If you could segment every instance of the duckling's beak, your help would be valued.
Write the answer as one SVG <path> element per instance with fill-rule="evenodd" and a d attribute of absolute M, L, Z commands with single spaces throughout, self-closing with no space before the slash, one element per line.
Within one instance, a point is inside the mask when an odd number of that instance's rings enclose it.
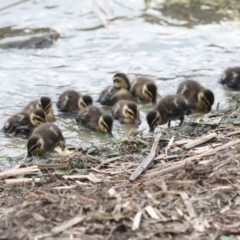
<path fill-rule="evenodd" d="M 150 127 L 149 132 L 152 133 L 154 132 L 154 128 Z"/>
<path fill-rule="evenodd" d="M 152 99 L 152 105 L 156 105 L 157 103 L 155 98 L 153 101 Z"/>
<path fill-rule="evenodd" d="M 211 107 L 212 106 L 208 107 L 205 109 L 205 113 L 207 113 L 211 111 Z"/>
<path fill-rule="evenodd" d="M 134 119 L 134 123 L 138 126 L 141 124 L 141 120 L 137 117 Z"/>
<path fill-rule="evenodd" d="M 108 138 L 113 138 L 114 137 L 111 131 L 108 131 L 106 134 Z"/>
<path fill-rule="evenodd" d="M 27 153 L 23 160 L 24 162 L 28 162 L 32 161 L 33 157 L 30 153 Z"/>

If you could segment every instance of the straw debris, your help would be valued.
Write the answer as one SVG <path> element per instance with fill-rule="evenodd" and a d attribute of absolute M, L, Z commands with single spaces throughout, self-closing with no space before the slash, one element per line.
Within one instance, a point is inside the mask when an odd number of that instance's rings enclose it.
<path fill-rule="evenodd" d="M 1 238 L 14 239 L 142 239 L 239 239 L 240 230 L 240 184 L 239 180 L 240 170 L 239 166 L 240 160 L 240 127 L 229 123 L 229 117 L 232 113 L 229 109 L 227 113 L 221 113 L 222 124 L 214 127 L 206 123 L 207 119 L 195 126 L 187 124 L 180 127 L 168 129 L 161 129 L 161 132 L 154 135 L 140 133 L 136 136 L 130 136 L 119 144 L 91 146 L 84 149 L 79 147 L 71 152 L 71 156 L 62 156 L 49 163 L 42 163 L 31 165 L 19 165 L 13 169 L 1 173 L 0 212 L 0 224 Z M 149 161 L 137 179 L 130 181 L 130 177 L 146 157 Z M 218 118 L 218 112 L 214 113 Z"/>

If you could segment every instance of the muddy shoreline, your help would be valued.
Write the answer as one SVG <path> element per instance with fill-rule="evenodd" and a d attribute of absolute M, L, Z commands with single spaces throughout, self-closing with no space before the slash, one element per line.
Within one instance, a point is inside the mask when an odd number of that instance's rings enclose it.
<path fill-rule="evenodd" d="M 144 135 L 133 133 L 120 141 L 105 146 L 101 145 L 86 145 L 72 151 L 70 156 L 57 157 L 54 162 L 19 167 L 13 170 L 36 168 L 33 172 L 27 172 L 23 174 L 1 175 L 1 191 L 0 230 L 2 238 L 11 239 L 139 239 L 223 239 L 227 236 L 232 237 L 239 233 L 239 223 L 240 199 L 239 192 L 240 128 L 238 122 L 238 118 L 240 110 L 236 105 L 225 111 L 215 111 L 203 119 L 185 121 L 184 126 L 167 129 L 161 129 L 162 135 L 158 145 L 154 161 L 150 168 L 134 181 L 129 181 L 129 177 L 139 164 L 149 153 L 157 133 Z"/>

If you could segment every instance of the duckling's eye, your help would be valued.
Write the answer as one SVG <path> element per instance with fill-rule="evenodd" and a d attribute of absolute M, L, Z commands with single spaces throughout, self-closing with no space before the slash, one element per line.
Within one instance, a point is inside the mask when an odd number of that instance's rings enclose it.
<path fill-rule="evenodd" d="M 154 127 L 158 126 L 158 124 L 159 118 L 157 117 L 152 121 L 152 125 L 151 123 L 152 127 Z"/>
<path fill-rule="evenodd" d="M 45 121 L 41 118 L 35 117 L 34 120 L 36 120 L 41 122 Z"/>
<path fill-rule="evenodd" d="M 31 153 L 33 153 L 35 150 L 36 152 L 36 150 L 39 146 L 39 144 L 35 144 L 29 151 Z"/>
<path fill-rule="evenodd" d="M 127 113 L 132 116 L 135 117 L 135 114 L 132 112 L 127 110 L 126 113 Z"/>
<path fill-rule="evenodd" d="M 44 110 L 44 111 L 48 111 L 50 109 L 51 105 L 48 105 Z"/>
<path fill-rule="evenodd" d="M 88 105 L 83 102 L 81 102 L 80 105 L 84 107 L 85 107 L 87 106 Z"/>
<path fill-rule="evenodd" d="M 104 123 L 102 123 L 103 128 L 107 130 L 109 129 L 108 125 L 107 125 Z"/>

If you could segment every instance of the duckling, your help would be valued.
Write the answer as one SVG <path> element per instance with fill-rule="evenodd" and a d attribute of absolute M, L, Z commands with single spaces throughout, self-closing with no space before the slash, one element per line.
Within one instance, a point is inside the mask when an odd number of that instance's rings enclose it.
<path fill-rule="evenodd" d="M 177 94 L 179 94 L 185 97 L 191 110 L 194 112 L 202 113 L 205 112 L 210 112 L 211 110 L 211 106 L 213 105 L 214 101 L 214 95 L 212 91 L 208 89 L 205 88 L 197 82 L 193 80 L 186 80 L 186 81 L 181 82 L 177 90 Z"/>
<path fill-rule="evenodd" d="M 92 105 L 93 101 L 90 95 L 83 95 L 83 96 L 79 93 L 75 91 L 71 90 L 70 90 L 62 93 L 59 97 L 57 104 L 57 106 L 61 112 L 76 113 L 81 109 L 87 106 Z"/>
<path fill-rule="evenodd" d="M 221 84 L 225 85 L 230 88 L 239 89 L 240 87 L 240 67 L 232 67 L 234 68 L 230 68 L 226 69 L 222 75 L 220 82 Z"/>
<path fill-rule="evenodd" d="M 160 100 L 158 104 L 151 110 L 149 112 L 146 117 L 148 124 L 150 128 L 149 132 L 154 132 L 154 130 L 158 125 L 162 125 L 168 122 L 168 128 L 170 127 L 171 121 L 171 120 L 175 120 L 179 119 L 180 121 L 179 127 L 181 125 L 182 125 L 184 118 L 185 113 L 187 115 L 191 113 L 191 111 L 189 107 L 185 98 L 180 95 L 168 95 Z"/>
<path fill-rule="evenodd" d="M 115 104 L 117 101 L 122 99 L 125 100 L 130 100 L 132 99 L 132 95 L 130 92 L 130 82 L 126 75 L 123 73 L 118 73 L 113 76 L 113 86 L 110 86 L 103 90 L 100 94 L 100 98 L 96 101 L 99 102 L 103 105 L 107 105 L 111 106 Z"/>
<path fill-rule="evenodd" d="M 55 117 L 53 112 L 51 99 L 48 97 L 42 97 L 38 100 L 32 101 L 23 109 L 23 112 L 25 112 L 29 114 L 34 110 L 38 109 L 42 109 L 46 114 L 47 120 L 48 122 L 52 122 L 55 121 Z"/>
<path fill-rule="evenodd" d="M 120 123 L 123 124 L 136 124 L 137 126 L 141 124 L 140 115 L 136 104 L 132 102 L 123 100 L 120 100 L 113 106 L 112 111 L 112 115 L 114 119 L 119 120 Z"/>
<path fill-rule="evenodd" d="M 155 82 L 151 79 L 144 77 L 137 77 L 132 83 L 130 92 L 132 93 L 133 97 L 135 97 L 139 100 L 146 103 L 150 102 L 154 105 L 156 104 L 157 92 L 157 86 Z"/>
<path fill-rule="evenodd" d="M 95 106 L 87 106 L 87 107 L 80 110 L 76 119 L 76 121 L 78 125 L 82 125 L 85 127 L 97 132 L 101 132 L 106 133 L 109 138 L 113 137 L 112 133 L 113 121 L 112 117 L 109 115 L 105 114 L 102 110 Z"/>
<path fill-rule="evenodd" d="M 119 89 L 123 88 L 127 90 L 130 90 L 131 85 L 129 80 L 127 76 L 125 75 L 127 74 L 122 73 L 118 73 L 114 75 L 113 78 L 113 83 L 115 88 Z"/>
<path fill-rule="evenodd" d="M 65 144 L 65 140 L 60 129 L 54 124 L 52 123 L 43 123 L 35 129 L 28 140 L 27 147 L 27 155 L 25 159 L 24 160 L 28 162 L 32 160 L 32 156 L 38 155 L 42 155 L 49 151 L 53 150 L 58 145 L 62 146 Z"/>
<path fill-rule="evenodd" d="M 24 135 L 28 135 L 34 128 L 38 126 L 42 123 L 46 122 L 46 117 L 45 113 L 42 110 L 38 109 L 40 110 L 35 110 L 29 114 L 25 113 L 26 112 L 21 112 L 10 117 L 6 122 L 3 127 L 2 131 L 8 134 L 12 133 L 16 134 L 20 133 Z"/>

